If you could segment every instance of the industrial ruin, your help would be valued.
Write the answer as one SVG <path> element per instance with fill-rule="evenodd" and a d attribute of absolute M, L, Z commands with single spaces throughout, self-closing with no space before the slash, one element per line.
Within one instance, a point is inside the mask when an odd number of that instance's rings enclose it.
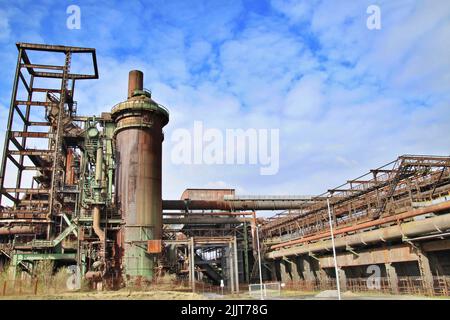
<path fill-rule="evenodd" d="M 379 271 L 374 289 L 386 293 L 450 295 L 450 156 L 403 155 L 391 162 L 332 189 L 323 181 L 325 193 L 315 196 L 292 195 L 280 196 L 247 196 L 235 194 L 234 189 L 186 189 L 179 199 L 162 200 L 162 159 L 163 129 L 169 122 L 169 110 L 154 100 L 152 93 L 144 88 L 144 74 L 136 69 L 129 73 L 128 91 L 124 88 L 124 100 L 111 107 L 111 111 L 95 116 L 85 116 L 77 114 L 76 82 L 98 79 L 96 50 L 88 48 L 17 43 L 18 55 L 0 172 L 0 268 L 11 266 L 15 277 L 34 274 L 37 261 L 52 260 L 56 268 L 76 265 L 79 274 L 97 289 L 115 289 L 155 281 L 170 273 L 194 291 L 204 282 L 218 287 L 222 284 L 228 292 L 236 293 L 253 283 L 278 281 L 290 289 L 315 291 L 335 288 L 337 275 L 342 290 L 367 291 L 367 277 Z M 92 73 L 71 73 L 71 60 L 78 55 L 90 56 Z M 51 53 L 61 56 L 62 64 L 42 64 L 30 58 L 33 54 L 39 58 Z M 330 223 L 333 229 L 338 275 L 334 264 Z M 278 211 L 272 218 L 261 218 L 260 211 Z"/>

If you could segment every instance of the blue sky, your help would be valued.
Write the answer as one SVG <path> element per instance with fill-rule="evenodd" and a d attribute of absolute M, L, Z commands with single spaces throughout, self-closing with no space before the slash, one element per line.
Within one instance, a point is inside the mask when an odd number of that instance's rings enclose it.
<path fill-rule="evenodd" d="M 5 123 L 17 51 L 15 41 L 93 47 L 97 49 L 100 79 L 79 84 L 77 96 L 80 114 L 99 114 L 126 98 L 127 72 L 133 68 L 145 71 L 145 87 L 151 89 L 155 99 L 171 110 L 171 120 L 165 131 L 163 177 L 163 198 L 178 198 L 186 187 L 235 187 L 241 194 L 317 194 L 390 161 L 402 154 L 429 154 L 448 155 L 450 151 L 450 2 L 445 0 L 347 1 L 280 1 L 170 1 L 0 1 L 0 120 Z M 206 127 L 224 130 L 230 128 L 280 128 L 280 173 L 272 176 L 260 176 L 258 166 L 200 165 L 175 165 L 170 162 L 171 134 L 177 128 L 192 128 L 194 121 L 202 121 Z M 382 30 L 370 30 L 366 28 L 367 6 L 375 4 L 381 8 Z M 81 30 L 66 29 L 66 8 L 73 3 L 81 8 Z"/>

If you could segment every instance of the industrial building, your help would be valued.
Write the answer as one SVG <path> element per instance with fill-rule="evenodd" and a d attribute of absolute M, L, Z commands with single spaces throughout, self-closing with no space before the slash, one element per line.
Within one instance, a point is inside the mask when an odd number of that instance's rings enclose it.
<path fill-rule="evenodd" d="M 222 282 L 230 292 L 238 292 L 246 285 L 260 281 L 278 281 L 293 289 L 320 290 L 335 288 L 337 275 L 342 289 L 365 290 L 367 276 L 378 270 L 378 289 L 390 293 L 413 293 L 448 296 L 450 278 L 450 156 L 404 155 L 389 163 L 317 196 L 288 195 L 284 196 L 238 196 L 233 189 L 188 189 L 177 199 L 162 200 L 162 159 L 163 129 L 169 122 L 169 110 L 154 100 L 152 93 L 144 88 L 144 74 L 136 69 L 129 73 L 128 91 L 124 88 L 124 100 L 111 107 L 111 111 L 95 116 L 84 116 L 77 113 L 76 82 L 98 79 L 96 50 L 88 48 L 17 43 L 18 55 L 0 172 L 1 209 L 0 214 L 0 267 L 11 265 L 16 276 L 23 273 L 33 275 L 36 261 L 53 260 L 55 267 L 77 265 L 82 276 L 98 289 L 140 285 L 171 273 L 194 289 L 202 282 L 217 286 Z M 88 55 L 91 60 L 92 74 L 71 73 L 71 61 L 75 55 Z M 64 63 L 50 65 L 31 60 L 30 53 L 59 54 Z M 333 257 L 330 227 L 330 215 L 336 251 L 337 274 Z M 272 218 L 261 218 L 260 211 L 280 211 Z"/>

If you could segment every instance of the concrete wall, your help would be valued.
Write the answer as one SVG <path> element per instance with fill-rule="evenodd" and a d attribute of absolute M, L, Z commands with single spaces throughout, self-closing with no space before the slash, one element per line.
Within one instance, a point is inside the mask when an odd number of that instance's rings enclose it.
<path fill-rule="evenodd" d="M 362 250 L 342 251 L 337 253 L 337 259 L 341 280 L 368 277 L 373 274 L 373 270 L 367 268 L 375 265 L 379 267 L 380 277 L 388 277 L 393 284 L 397 283 L 398 277 L 407 276 L 424 276 L 431 284 L 433 276 L 450 275 L 450 241 L 446 241 L 443 245 L 440 240 L 422 244 L 418 243 L 413 245 L 405 243 L 390 246 L 385 244 L 383 246 Z M 334 260 L 332 254 L 328 253 L 324 255 L 302 255 L 285 257 L 272 261 L 273 280 L 285 282 L 304 280 L 323 280 L 335 278 Z"/>

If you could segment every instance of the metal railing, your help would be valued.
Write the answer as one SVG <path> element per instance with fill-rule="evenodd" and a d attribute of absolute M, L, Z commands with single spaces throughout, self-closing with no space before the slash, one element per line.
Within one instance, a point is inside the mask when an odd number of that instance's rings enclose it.
<path fill-rule="evenodd" d="M 398 277 L 397 283 L 393 283 L 388 277 L 381 277 L 376 282 L 369 285 L 367 278 L 347 278 L 345 282 L 341 283 L 341 291 L 350 291 L 354 293 L 368 293 L 381 294 L 404 295 L 435 296 L 450 296 L 450 276 L 434 276 L 432 286 L 427 284 L 424 278 L 419 276 L 410 276 L 406 277 Z M 285 282 L 283 290 L 310 292 L 317 292 L 327 290 L 336 290 L 336 280 L 332 278 L 324 280 L 302 280 Z"/>

